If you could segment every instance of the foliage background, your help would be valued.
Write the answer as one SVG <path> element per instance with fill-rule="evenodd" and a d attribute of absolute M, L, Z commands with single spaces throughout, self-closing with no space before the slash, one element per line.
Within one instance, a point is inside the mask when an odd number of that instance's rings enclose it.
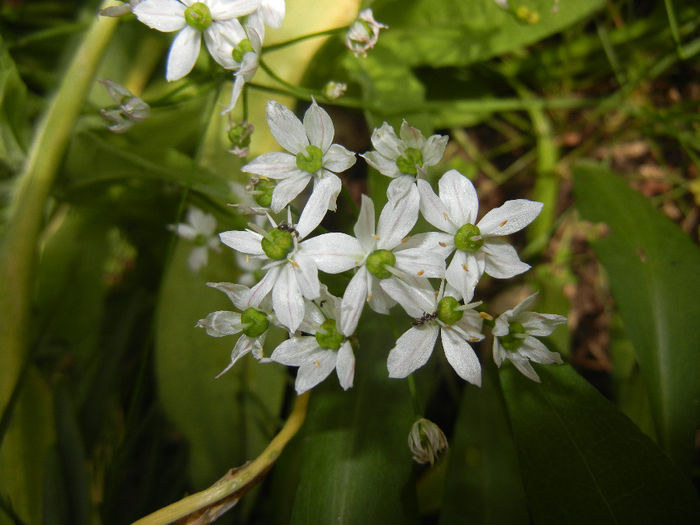
<path fill-rule="evenodd" d="M 342 46 L 342 36 L 310 40 L 265 54 L 265 61 L 291 88 L 260 71 L 249 91 L 249 117 L 256 125 L 253 155 L 276 147 L 264 126 L 264 102 L 271 96 L 287 104 L 309 100 L 330 79 L 349 83 L 348 95 L 331 104 L 338 142 L 360 153 L 370 148 L 368 130 L 385 120 L 396 126 L 404 118 L 427 133 L 450 133 L 451 141 L 442 164 L 431 175 L 456 167 L 476 183 L 484 211 L 509 198 L 526 197 L 546 203 L 542 216 L 516 241 L 533 269 L 515 282 L 484 281 L 477 292 L 494 314 L 507 309 L 534 288 L 542 291 L 538 310 L 568 315 L 570 322 L 547 342 L 564 355 L 568 365 L 538 369 L 544 384 L 532 384 L 508 367 L 498 372 L 491 361 L 488 341 L 480 347 L 485 380 L 482 390 L 458 381 L 437 350 L 429 364 L 416 373 L 416 397 L 405 382 L 386 378 L 385 355 L 409 319 L 397 313 L 388 323 L 364 312 L 355 387 L 344 394 L 331 379 L 313 391 L 306 423 L 267 478 L 221 520 L 235 523 L 349 523 L 660 523 L 697 523 L 697 455 L 700 262 L 698 247 L 700 142 L 698 66 L 700 11 L 693 1 L 520 1 L 508 12 L 490 1 L 385 0 L 371 3 L 376 18 L 390 26 L 367 58 L 356 58 Z M 212 379 L 226 364 L 233 341 L 211 339 L 192 325 L 210 311 L 228 307 L 204 282 L 237 279 L 233 253 L 225 249 L 198 275 L 186 269 L 190 246 L 167 230 L 191 203 L 216 215 L 221 232 L 245 224 L 226 204 L 237 199 L 228 181 L 241 181 L 240 160 L 230 155 L 219 104 L 226 104 L 231 79 L 202 54 L 191 76 L 171 85 L 162 76 L 169 36 L 151 32 L 132 18 L 120 22 L 96 74 L 123 83 L 152 105 L 151 116 L 122 136 L 107 132 L 97 110 L 111 103 L 101 85 L 92 84 L 71 132 L 47 200 L 40 205 L 41 235 L 27 241 L 38 262 L 32 274 L 27 345 L 17 379 L 6 367 L 0 380 L 10 386 L 0 421 L 0 523 L 126 523 L 214 482 L 228 469 L 260 454 L 290 410 L 292 378 L 285 369 L 244 360 L 220 380 Z M 35 130 L 97 10 L 95 1 L 5 0 L 0 11 L 0 195 L 3 240 L 12 235 L 14 203 Z M 359 7 L 356 2 L 289 1 L 286 23 L 269 43 L 351 23 Z M 421 414 L 437 422 L 450 437 L 450 452 L 432 468 L 413 465 L 405 440 L 411 424 Z M 354 221 L 352 200 L 365 192 L 381 203 L 388 180 L 359 164 L 345 179 L 348 195 L 326 226 L 347 229 Z M 3 274 L 5 302 L 14 303 L 12 276 Z M 4 241 L 3 258 L 16 257 Z M 329 285 L 342 291 L 343 275 Z"/>

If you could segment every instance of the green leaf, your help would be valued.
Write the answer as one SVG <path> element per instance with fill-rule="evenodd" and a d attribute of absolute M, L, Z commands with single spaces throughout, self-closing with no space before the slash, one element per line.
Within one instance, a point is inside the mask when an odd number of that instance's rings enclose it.
<path fill-rule="evenodd" d="M 337 523 L 350 524 L 385 523 L 415 523 L 417 519 L 416 499 L 412 476 L 413 464 L 407 444 L 407 436 L 414 419 L 407 382 L 387 378 L 386 353 L 393 343 L 393 336 L 382 319 L 374 314 L 363 317 L 358 334 L 362 347 L 356 352 L 357 366 L 353 388 L 345 392 L 340 388 L 334 373 L 312 392 L 307 419 L 299 439 L 300 468 L 290 523 L 297 524 Z"/>
<path fill-rule="evenodd" d="M 26 88 L 19 75 L 12 59 L 1 36 L 0 39 L 0 176 L 6 171 L 10 173 L 18 171 L 24 161 L 29 129 L 26 113 Z"/>
<path fill-rule="evenodd" d="M 440 520 L 441 525 L 469 523 L 474 524 L 528 524 L 530 520 L 515 449 L 503 399 L 499 387 L 495 366 L 488 362 L 482 369 L 482 387 L 478 389 L 470 385 L 465 386 L 455 426 L 454 436 L 451 442 L 443 508 Z"/>
<path fill-rule="evenodd" d="M 700 505 L 692 485 L 654 443 L 626 417 L 567 365 L 538 366 L 537 370 L 542 380 L 541 384 L 534 383 L 520 374 L 509 362 L 499 373 L 518 452 L 523 479 L 533 520 L 537 524 L 572 524 L 615 523 L 654 524 L 662 523 L 687 524 L 697 523 L 700 518 Z"/>
<path fill-rule="evenodd" d="M 611 292 L 616 301 L 627 333 L 634 346 L 650 399 L 660 444 L 682 469 L 690 469 L 695 431 L 699 422 L 697 407 L 700 396 L 700 383 L 697 379 L 700 362 L 698 343 L 700 339 L 700 281 L 697 276 L 700 266 L 700 251 L 678 227 L 656 210 L 648 200 L 630 188 L 622 179 L 601 166 L 585 165 L 575 170 L 575 192 L 578 209 L 585 220 L 605 223 L 610 232 L 593 242 L 593 247 L 607 273 Z"/>
<path fill-rule="evenodd" d="M 465 65 L 515 50 L 538 41 L 557 32 L 592 13 L 604 4 L 604 0 L 592 0 L 584 2 L 561 2 L 553 13 L 553 0 L 511 0 L 510 4 L 515 10 L 524 7 L 537 15 L 539 21 L 531 24 L 519 19 L 515 12 L 503 9 L 491 0 L 459 2 L 449 1 L 421 0 L 408 2 L 386 1 L 376 2 L 373 8 L 376 20 L 389 25 L 389 29 L 382 31 L 376 49 L 370 52 L 389 50 L 397 59 L 410 66 L 427 65 L 434 67 Z"/>
<path fill-rule="evenodd" d="M 274 434 L 277 415 L 280 409 L 285 381 L 284 367 L 258 364 L 250 355 L 243 359 L 221 378 L 214 378 L 228 364 L 231 351 L 236 341 L 235 337 L 212 338 L 203 329 L 195 328 L 195 322 L 213 311 L 235 309 L 224 294 L 205 285 L 206 281 L 235 281 L 234 264 L 228 251 L 220 255 L 211 253 L 209 265 L 194 275 L 186 264 L 192 245 L 181 240 L 178 245 L 162 285 L 157 314 L 156 369 L 160 395 L 167 414 L 186 436 L 190 445 L 190 467 L 193 483 L 198 489 L 211 484 L 229 469 L 260 453 Z M 267 343 L 272 347 L 274 340 Z"/>

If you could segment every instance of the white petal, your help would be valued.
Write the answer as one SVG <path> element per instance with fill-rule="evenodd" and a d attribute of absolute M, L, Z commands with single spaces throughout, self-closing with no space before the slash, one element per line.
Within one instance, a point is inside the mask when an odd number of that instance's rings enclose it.
<path fill-rule="evenodd" d="M 538 375 L 530 363 L 527 359 L 520 358 L 517 356 L 511 356 L 510 360 L 521 373 L 533 381 L 540 383 L 541 381 Z"/>
<path fill-rule="evenodd" d="M 295 383 L 295 390 L 299 395 L 314 387 L 330 375 L 336 365 L 337 353 L 332 350 L 320 350 L 312 355 L 313 359 L 302 364 L 297 373 L 297 377 Z"/>
<path fill-rule="evenodd" d="M 448 140 L 448 136 L 432 135 L 427 141 L 422 150 L 423 158 L 423 166 L 432 166 L 437 164 L 442 159 Z"/>
<path fill-rule="evenodd" d="M 292 332 L 296 331 L 304 316 L 304 303 L 303 298 L 294 269 L 290 264 L 286 264 L 281 267 L 280 274 L 272 290 L 272 301 L 274 312 L 281 324 L 288 328 Z"/>
<path fill-rule="evenodd" d="M 320 283 L 318 277 L 318 272 L 317 267 L 313 259 L 302 254 L 297 254 L 294 259 L 295 264 L 293 266 L 295 274 L 303 296 L 308 299 L 315 299 L 319 297 L 320 293 Z"/>
<path fill-rule="evenodd" d="M 265 24 L 273 28 L 278 28 L 280 27 L 285 16 L 285 0 L 262 0 L 260 8 Z"/>
<path fill-rule="evenodd" d="M 472 255 L 468 255 L 464 252 L 457 250 L 454 255 L 452 260 L 447 268 L 446 275 L 447 282 L 455 289 L 466 302 L 471 301 L 476 286 L 483 272 L 480 267 L 484 264 L 480 264 L 478 259 Z"/>
<path fill-rule="evenodd" d="M 205 328 L 207 335 L 214 337 L 220 337 L 237 334 L 242 330 L 241 317 L 239 313 L 228 311 L 216 311 L 207 315 L 206 318 L 199 320 L 197 324 L 198 327 Z"/>
<path fill-rule="evenodd" d="M 187 75 L 192 69 L 199 54 L 201 42 L 201 36 L 200 32 L 190 26 L 185 26 L 177 35 L 173 41 L 170 48 L 166 69 L 166 81 L 175 81 Z"/>
<path fill-rule="evenodd" d="M 309 144 L 304 127 L 299 119 L 286 107 L 275 101 L 269 101 L 266 108 L 267 120 L 271 133 L 282 147 L 295 155 L 300 152 L 306 153 L 306 148 Z"/>
<path fill-rule="evenodd" d="M 191 270 L 196 273 L 202 268 L 207 265 L 208 259 L 208 252 L 206 246 L 199 246 L 193 248 L 190 253 L 188 257 L 188 265 Z"/>
<path fill-rule="evenodd" d="M 194 240 L 199 233 L 194 227 L 189 224 L 180 223 L 175 225 L 169 225 L 168 229 L 175 231 L 178 236 L 184 239 L 189 240 Z"/>
<path fill-rule="evenodd" d="M 324 272 L 334 274 L 343 272 L 358 266 L 363 257 L 363 251 L 358 240 L 344 233 L 327 233 L 306 240 L 300 244 L 300 251 L 313 259 L 319 269 Z"/>
<path fill-rule="evenodd" d="M 345 290 L 340 309 L 340 330 L 344 335 L 349 336 L 354 333 L 363 309 L 369 291 L 368 282 L 368 272 L 363 265 L 350 281 Z"/>
<path fill-rule="evenodd" d="M 501 206 L 490 211 L 481 219 L 477 225 L 483 235 L 490 236 L 500 236 L 510 234 L 519 231 L 531 223 L 539 214 L 544 203 L 522 199 L 518 199 L 508 201 Z"/>
<path fill-rule="evenodd" d="M 379 239 L 377 243 L 377 249 L 391 249 L 400 244 L 402 239 L 408 235 L 417 221 L 419 208 L 419 196 L 417 191 L 413 192 L 409 192 L 401 201 L 396 203 L 388 202 L 383 208 L 378 222 L 377 233 Z"/>
<path fill-rule="evenodd" d="M 242 167 L 241 171 L 265 176 L 272 179 L 282 179 L 294 176 L 305 174 L 309 177 L 308 173 L 302 171 L 296 167 L 296 157 L 287 153 L 277 152 L 260 155 Z"/>
<path fill-rule="evenodd" d="M 250 14 L 260 6 L 260 0 L 228 0 L 224 1 L 218 0 L 213 0 L 209 2 L 209 6 L 212 18 L 216 21 L 221 20 L 225 20 Z"/>
<path fill-rule="evenodd" d="M 314 230 L 323 220 L 328 210 L 335 210 L 337 197 L 340 192 L 342 184 L 340 180 L 336 175 L 326 172 L 327 176 L 314 178 L 314 188 L 302 212 L 296 227 L 300 238 L 304 238 Z"/>
<path fill-rule="evenodd" d="M 342 146 L 337 144 L 332 144 L 323 157 L 323 164 L 324 168 L 335 173 L 340 173 L 346 170 L 355 164 L 356 160 L 355 154 Z"/>
<path fill-rule="evenodd" d="M 438 324 L 431 323 L 409 329 L 396 342 L 396 344 L 389 354 L 387 361 L 387 366 L 390 378 L 401 378 L 406 377 L 414 371 L 424 365 L 427 361 L 432 353 L 439 330 Z"/>
<path fill-rule="evenodd" d="M 185 6 L 176 0 L 143 0 L 133 7 L 132 11 L 138 20 L 150 27 L 159 31 L 166 32 L 178 31 L 183 28 L 186 24 L 184 16 Z"/>
<path fill-rule="evenodd" d="M 376 242 L 374 238 L 375 230 L 375 212 L 373 200 L 368 196 L 363 194 L 361 198 L 361 206 L 359 215 L 353 229 L 354 233 L 364 252 L 368 252 L 374 249 Z"/>
<path fill-rule="evenodd" d="M 478 198 L 474 187 L 470 180 L 456 170 L 450 170 L 443 175 L 438 183 L 440 199 L 445 205 L 449 216 L 458 228 L 465 224 L 469 223 L 474 224 L 478 213 Z"/>
<path fill-rule="evenodd" d="M 216 220 L 213 215 L 206 213 L 199 209 L 192 206 L 188 211 L 187 220 L 194 228 L 198 232 L 208 236 L 213 234 L 216 228 Z"/>
<path fill-rule="evenodd" d="M 392 126 L 385 121 L 380 128 L 374 130 L 371 137 L 372 144 L 379 154 L 387 158 L 395 160 L 402 154 L 402 145 L 400 140 L 397 136 Z"/>
<path fill-rule="evenodd" d="M 226 282 L 208 282 L 207 285 L 226 294 L 229 299 L 237 309 L 243 310 L 248 307 L 247 304 L 250 294 L 250 290 L 248 287 L 241 284 Z"/>
<path fill-rule="evenodd" d="M 502 314 L 510 319 L 515 319 L 520 317 L 525 311 L 529 310 L 536 301 L 539 292 L 536 292 L 526 298 L 513 308 L 509 310 Z"/>
<path fill-rule="evenodd" d="M 292 337 L 279 344 L 272 353 L 270 357 L 271 360 L 286 366 L 300 366 L 305 362 L 312 358 L 320 349 L 314 336 L 305 336 L 303 337 Z"/>
<path fill-rule="evenodd" d="M 324 154 L 331 145 L 334 134 L 334 129 L 333 124 L 327 112 L 320 107 L 314 100 L 311 105 L 304 114 L 303 123 L 304 128 L 310 143 L 315 146 L 320 148 Z"/>
<path fill-rule="evenodd" d="M 442 331 L 441 338 L 446 358 L 458 375 L 463 379 L 477 386 L 481 386 L 481 368 L 479 360 L 471 346 L 465 341 L 453 330 L 446 327 L 442 327 Z"/>
<path fill-rule="evenodd" d="M 461 320 L 454 325 L 466 335 L 469 342 L 476 342 L 484 339 L 484 336 L 482 332 L 483 324 L 483 318 L 475 311 L 467 308 Z"/>
<path fill-rule="evenodd" d="M 493 344 L 492 348 L 493 354 L 493 358 L 496 365 L 500 368 L 503 362 L 507 357 L 507 352 L 501 345 L 498 337 L 493 337 Z M 506 335 L 507 331 L 506 329 L 506 333 L 501 335 Z"/>
<path fill-rule="evenodd" d="M 300 172 L 278 182 L 273 191 L 270 208 L 276 213 L 280 211 L 298 195 L 302 192 L 312 178 L 308 173 Z"/>
<path fill-rule="evenodd" d="M 518 353 L 537 363 L 544 364 L 550 364 L 555 363 L 560 364 L 563 362 L 559 353 L 550 351 L 545 344 L 534 337 L 528 336 L 524 340 L 521 346 L 518 350 Z"/>
<path fill-rule="evenodd" d="M 341 387 L 346 390 L 353 386 L 355 367 L 355 359 L 351 345 L 347 340 L 341 346 L 337 354 L 336 370 Z"/>
<path fill-rule="evenodd" d="M 251 255 L 265 255 L 261 245 L 262 235 L 248 230 L 243 231 L 235 230 L 220 233 L 219 236 L 221 242 L 239 252 Z"/>
<path fill-rule="evenodd" d="M 525 272 L 531 267 L 527 264 L 520 261 L 516 250 L 504 240 L 500 238 L 487 238 L 481 250 L 484 256 L 485 268 L 485 272 L 495 278 L 506 279 Z"/>
<path fill-rule="evenodd" d="M 379 152 L 371 151 L 360 155 L 372 167 L 382 174 L 393 178 L 401 174 L 395 161 L 382 156 Z"/>
<path fill-rule="evenodd" d="M 248 296 L 247 306 L 258 306 L 267 296 L 277 282 L 282 267 L 278 265 L 271 268 L 268 271 L 258 283 L 251 289 L 249 297 Z"/>
<path fill-rule="evenodd" d="M 433 191 L 429 183 L 424 180 L 418 180 L 417 185 L 420 197 L 420 211 L 424 218 L 432 225 L 442 231 L 452 234 L 456 233 L 457 227 L 450 220 L 449 214 L 444 204 Z"/>
<path fill-rule="evenodd" d="M 414 127 L 409 125 L 406 120 L 403 120 L 400 128 L 399 135 L 405 146 L 414 148 L 420 150 L 425 143 L 425 138 L 421 131 Z"/>
<path fill-rule="evenodd" d="M 237 361 L 244 356 L 249 353 L 259 345 L 258 338 L 251 338 L 242 334 L 238 339 L 231 353 L 229 365 L 216 376 L 218 378 L 220 377 L 234 366 Z"/>
<path fill-rule="evenodd" d="M 417 196 L 418 192 L 415 182 L 415 177 L 408 175 L 399 175 L 391 181 L 387 189 L 387 195 L 389 202 L 396 203 L 403 199 L 408 195 L 415 193 Z"/>
<path fill-rule="evenodd" d="M 447 233 L 437 232 L 429 232 L 410 236 L 406 241 L 396 248 L 395 253 L 399 253 L 404 250 L 417 248 L 439 254 L 441 258 L 446 259 L 455 249 L 453 236 Z"/>
<path fill-rule="evenodd" d="M 407 282 L 394 277 L 381 280 L 380 284 L 382 288 L 388 295 L 402 306 L 409 316 L 415 318 L 419 318 L 425 313 L 435 313 L 437 306 L 435 292 L 430 282 L 426 279 L 408 277 Z"/>
<path fill-rule="evenodd" d="M 440 252 L 432 252 L 419 248 L 410 248 L 412 249 L 399 250 L 395 252 L 396 262 L 395 267 L 413 276 L 431 278 L 445 278 L 445 261 Z"/>
<path fill-rule="evenodd" d="M 239 42 L 247 37 L 244 28 L 237 19 L 232 19 L 225 21 L 211 24 L 203 33 L 205 44 L 210 54 L 215 60 L 219 64 L 226 69 L 234 69 L 240 66 L 234 59 L 233 61 L 232 52 Z"/>
<path fill-rule="evenodd" d="M 550 335 L 556 328 L 558 326 L 567 322 L 567 318 L 563 316 L 555 314 L 548 314 L 532 312 L 524 312 L 523 314 L 519 315 L 518 320 L 523 326 L 529 335 L 540 337 Z"/>
<path fill-rule="evenodd" d="M 240 75 L 237 72 L 234 76 L 234 81 L 232 89 L 230 103 L 225 109 L 219 113 L 223 115 L 233 110 L 242 91 L 242 89 L 245 83 L 245 79 Z"/>
<path fill-rule="evenodd" d="M 316 302 L 309 300 L 305 300 L 305 313 L 304 318 L 298 329 L 299 331 L 311 334 L 315 334 L 317 329 L 326 319 L 326 317 L 321 309 Z"/>
<path fill-rule="evenodd" d="M 396 303 L 380 286 L 380 280 L 373 276 L 368 272 L 366 272 L 369 292 L 367 301 L 371 309 L 376 312 L 384 315 L 388 315 L 390 310 Z"/>

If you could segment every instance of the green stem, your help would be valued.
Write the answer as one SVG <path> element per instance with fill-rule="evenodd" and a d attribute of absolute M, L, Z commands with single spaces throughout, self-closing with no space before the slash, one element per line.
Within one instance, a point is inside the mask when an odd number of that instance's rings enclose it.
<path fill-rule="evenodd" d="M 93 77 L 109 41 L 118 23 L 118 18 L 96 17 L 90 27 L 67 69 L 59 87 L 36 131 L 23 170 L 18 176 L 8 211 L 8 219 L 0 243 L 0 280 L 3 284 L 3 292 L 0 296 L 0 367 L 3 375 L 0 384 L 0 413 L 5 410 L 18 377 L 25 356 L 31 301 L 33 297 L 38 250 L 38 242 L 43 222 L 48 195 L 86 95 L 92 85 Z"/>
<path fill-rule="evenodd" d="M 338 34 L 346 32 L 349 28 L 349 26 L 345 26 L 339 28 L 331 29 L 300 36 L 295 38 L 272 45 L 264 46 L 261 51 L 262 54 L 284 48 L 305 40 L 313 38 Z"/>
<path fill-rule="evenodd" d="M 226 476 L 207 489 L 184 498 L 137 521 L 132 525 L 159 525 L 173 522 L 196 512 L 201 513 L 211 508 L 217 508 L 238 499 L 248 490 L 263 476 L 267 473 L 284 449 L 287 444 L 300 428 L 305 419 L 309 396 L 308 392 L 297 397 L 291 413 L 284 426 L 260 455 L 253 461 Z"/>

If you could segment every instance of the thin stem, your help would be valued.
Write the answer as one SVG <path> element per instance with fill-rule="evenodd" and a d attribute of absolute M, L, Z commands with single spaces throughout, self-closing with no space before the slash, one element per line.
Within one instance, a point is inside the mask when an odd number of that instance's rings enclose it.
<path fill-rule="evenodd" d="M 313 38 L 343 33 L 349 29 L 349 26 L 346 26 L 304 35 L 285 41 L 275 44 L 264 46 L 261 51 L 261 54 L 263 54 L 290 46 L 302 41 Z"/>
<path fill-rule="evenodd" d="M 0 384 L 0 412 L 4 411 L 15 385 L 25 354 L 31 300 L 37 263 L 38 241 L 42 227 L 48 195 L 86 95 L 92 84 L 94 74 L 117 25 L 119 19 L 106 17 L 96 17 L 69 65 L 58 89 L 35 133 L 23 170 L 18 176 L 12 201 L 9 206 L 7 223 L 0 246 L 0 280 L 4 288 L 0 301 L 0 366 L 4 377 Z"/>
<path fill-rule="evenodd" d="M 207 489 L 184 498 L 149 515 L 137 521 L 132 525 L 157 525 L 170 523 L 196 512 L 203 512 L 210 508 L 217 507 L 239 498 L 267 473 L 291 439 L 298 431 L 305 419 L 309 396 L 308 392 L 297 397 L 290 415 L 283 427 L 266 448 L 254 461 L 231 473 Z"/>

